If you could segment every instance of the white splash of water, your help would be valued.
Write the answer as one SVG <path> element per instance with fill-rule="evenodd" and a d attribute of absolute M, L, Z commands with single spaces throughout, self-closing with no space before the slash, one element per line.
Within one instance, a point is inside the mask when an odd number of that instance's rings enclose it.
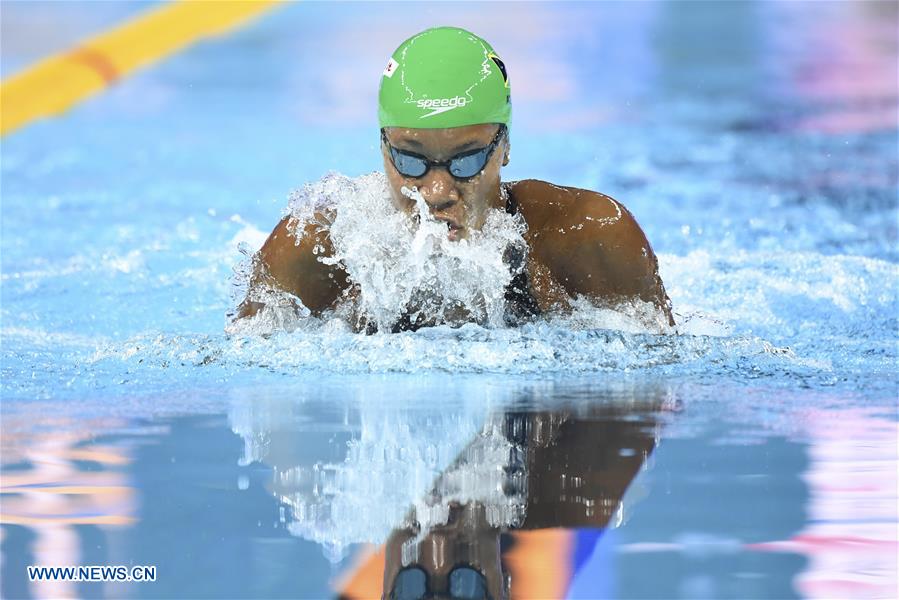
<path fill-rule="evenodd" d="M 315 219 L 329 231 L 334 250 L 333 255 L 319 258 L 324 264 L 342 264 L 354 286 L 355 315 L 364 322 L 374 323 L 379 330 L 388 330 L 404 315 L 427 324 L 475 322 L 491 327 L 502 326 L 505 307 L 504 290 L 513 276 L 504 258 L 510 247 L 524 248 L 523 222 L 503 211 L 491 210 L 482 231 L 470 231 L 469 239 L 449 241 L 447 225 L 434 219 L 417 189 L 403 189 L 404 194 L 416 201 L 417 215 L 412 218 L 392 206 L 385 176 L 379 172 L 352 179 L 333 172 L 317 182 L 308 185 L 292 196 L 289 207 L 295 231 L 299 231 Z"/>
<path fill-rule="evenodd" d="M 491 400 L 482 396 L 462 407 L 456 405 L 439 413 L 384 410 L 380 403 L 360 402 L 360 431 L 345 446 L 342 459 L 309 461 L 299 460 L 291 449 L 307 443 L 295 422 L 302 421 L 304 405 L 272 401 L 237 403 L 229 414 L 232 429 L 245 440 L 244 465 L 259 460 L 275 469 L 270 491 L 290 509 L 287 524 L 291 534 L 321 544 L 327 557 L 336 563 L 344 558 L 353 543 L 382 543 L 393 528 L 415 522 L 424 532 L 447 521 L 450 503 L 480 498 L 493 509 L 489 513 L 498 526 L 516 521 L 523 513 L 524 498 L 503 494 L 504 471 L 501 467 L 508 461 L 510 444 L 502 437 L 497 417 L 489 417 Z M 463 395 L 473 393 L 465 385 Z M 437 494 L 429 493 L 437 484 Z"/>
<path fill-rule="evenodd" d="M 525 518 L 527 506 L 527 474 L 524 463 L 516 465 L 513 457 L 520 455 L 516 446 L 509 441 L 502 431 L 502 415 L 495 414 L 490 417 L 480 433 L 465 449 L 457 461 L 441 474 L 432 492 L 416 499 L 410 513 L 397 527 L 414 531 L 415 535 L 402 544 L 402 565 L 407 566 L 417 559 L 420 544 L 432 530 L 448 524 L 453 506 L 479 505 L 483 507 L 486 525 L 494 529 L 507 529 L 521 524 Z"/>
<path fill-rule="evenodd" d="M 547 322 L 560 328 L 576 331 L 604 329 L 636 334 L 671 334 L 677 331 L 669 325 L 667 318 L 654 304 L 636 299 L 607 306 L 598 306 L 592 299 L 582 296 L 578 296 L 569 300 L 570 310 L 547 315 Z"/>

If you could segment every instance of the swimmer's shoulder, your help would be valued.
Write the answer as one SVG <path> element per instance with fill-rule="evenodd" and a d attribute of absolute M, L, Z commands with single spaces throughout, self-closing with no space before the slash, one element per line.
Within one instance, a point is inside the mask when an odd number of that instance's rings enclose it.
<path fill-rule="evenodd" d="M 577 188 L 560 186 L 539 180 L 524 180 L 506 184 L 509 204 L 515 207 L 527 224 L 526 239 L 530 247 L 530 255 L 571 295 L 583 295 L 613 302 L 636 298 L 658 305 L 673 326 L 669 300 L 658 272 L 658 262 L 647 238 L 634 217 L 620 202 L 602 193 Z"/>
<path fill-rule="evenodd" d="M 603 193 L 579 188 L 557 185 L 549 182 L 533 179 L 503 183 L 511 201 L 524 218 L 530 229 L 565 229 L 580 226 L 589 230 L 609 229 L 638 227 L 633 216 L 621 202 Z"/>

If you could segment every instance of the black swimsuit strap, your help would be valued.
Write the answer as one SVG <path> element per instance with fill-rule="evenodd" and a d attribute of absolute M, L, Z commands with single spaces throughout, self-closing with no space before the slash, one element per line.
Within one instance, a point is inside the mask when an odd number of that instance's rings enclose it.
<path fill-rule="evenodd" d="M 509 324 L 516 324 L 540 314 L 540 309 L 536 301 L 530 292 L 530 287 L 526 267 L 526 253 L 523 248 L 512 246 L 507 250 L 505 258 L 513 276 L 506 288 L 504 296 L 507 303 L 507 308 L 505 320 Z M 518 204 L 508 187 L 505 187 L 506 197 L 506 204 L 505 209 L 508 214 L 515 216 L 518 212 Z"/>
<path fill-rule="evenodd" d="M 518 205 L 516 201 L 507 184 L 502 184 L 505 192 L 506 192 L 506 203 L 505 210 L 508 214 L 513 215 L 517 214 L 518 210 Z"/>
<path fill-rule="evenodd" d="M 505 288 L 504 297 L 506 301 L 505 322 L 509 325 L 517 325 L 534 317 L 541 314 L 539 306 L 530 292 L 530 287 L 526 267 L 526 249 L 515 245 L 508 247 L 503 260 L 509 267 L 512 278 Z M 407 313 L 390 329 L 395 333 L 409 330 L 414 331 L 427 324 L 424 319 L 419 316 L 413 321 L 411 316 Z M 515 216 L 518 212 L 518 204 L 506 184 L 503 184 L 506 195 L 506 204 L 505 209 L 508 214 Z M 365 331 L 367 335 L 373 333 L 378 329 L 370 323 Z"/>

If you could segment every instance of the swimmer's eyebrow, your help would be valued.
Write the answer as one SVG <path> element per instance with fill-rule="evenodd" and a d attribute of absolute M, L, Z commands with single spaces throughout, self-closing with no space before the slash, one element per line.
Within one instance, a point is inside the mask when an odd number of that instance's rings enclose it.
<path fill-rule="evenodd" d="M 407 140 L 400 140 L 400 142 L 403 146 L 407 146 L 411 149 L 423 150 L 424 148 L 423 144 L 417 140 L 413 139 Z"/>
<path fill-rule="evenodd" d="M 473 140 L 460 145 L 455 148 L 451 153 L 451 155 L 457 155 L 468 150 L 484 148 L 487 144 L 483 144 L 479 141 Z"/>
<path fill-rule="evenodd" d="M 454 148 L 449 154 L 449 156 L 454 156 L 466 151 L 474 149 L 480 149 L 486 145 L 477 140 L 473 140 L 464 143 Z M 402 146 L 410 150 L 424 151 L 426 148 L 422 143 L 415 139 L 409 139 L 407 140 L 398 140 L 398 143 Z"/>

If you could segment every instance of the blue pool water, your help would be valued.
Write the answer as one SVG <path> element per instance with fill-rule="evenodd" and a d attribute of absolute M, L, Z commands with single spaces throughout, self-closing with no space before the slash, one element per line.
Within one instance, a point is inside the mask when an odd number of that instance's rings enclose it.
<path fill-rule="evenodd" d="M 613 433 L 598 446 L 626 458 L 633 448 L 612 443 L 626 422 L 643 422 L 652 451 L 628 480 L 620 525 L 601 530 L 564 522 L 551 524 L 590 551 L 548 552 L 570 579 L 554 593 L 568 597 L 894 597 L 897 591 L 897 346 L 899 275 L 897 244 L 897 14 L 895 3 L 632 3 L 628 4 L 289 5 L 228 36 L 202 43 L 115 86 L 57 119 L 38 122 L 2 139 L 2 541 L 2 596 L 224 597 L 332 596 L 359 562 L 360 543 L 380 544 L 451 466 L 516 415 L 550 414 L 568 427 L 559 444 L 601 425 Z M 387 56 L 408 34 L 439 23 L 468 27 L 491 41 L 508 64 L 513 88 L 512 158 L 505 179 L 535 178 L 607 192 L 631 209 L 654 247 L 678 323 L 677 334 L 659 334 L 608 311 L 506 329 L 440 327 L 392 335 L 361 336 L 329 323 L 262 335 L 224 332 L 234 297 L 240 242 L 255 249 L 285 211 L 290 191 L 334 171 L 354 178 L 380 169 L 375 114 L 377 82 Z M 43 56 L 148 8 L 146 4 L 5 3 L 1 70 L 4 78 Z M 153 584 L 33 583 L 24 572 L 28 564 L 157 564 L 159 579 Z M 534 597 L 524 586 L 513 574 L 512 597 Z M 490 507 L 480 483 L 464 492 Z M 471 469 L 500 468 L 481 453 Z"/>

